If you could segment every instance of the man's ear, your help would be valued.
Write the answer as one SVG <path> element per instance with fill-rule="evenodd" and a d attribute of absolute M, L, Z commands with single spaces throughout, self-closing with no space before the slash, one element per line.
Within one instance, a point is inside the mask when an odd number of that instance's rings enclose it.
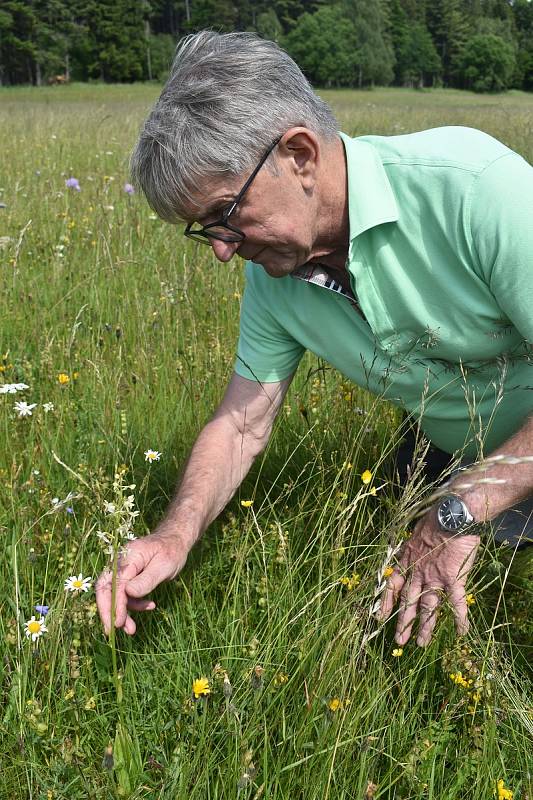
<path fill-rule="evenodd" d="M 319 139 L 315 133 L 304 127 L 293 127 L 284 134 L 279 144 L 278 151 L 281 158 L 287 160 L 289 168 L 300 180 L 304 189 L 311 190 L 316 182 L 317 171 L 320 163 L 321 151 Z"/>

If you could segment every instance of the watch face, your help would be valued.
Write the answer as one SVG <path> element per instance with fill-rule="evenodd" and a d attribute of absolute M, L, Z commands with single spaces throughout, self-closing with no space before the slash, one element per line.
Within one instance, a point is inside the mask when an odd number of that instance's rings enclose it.
<path fill-rule="evenodd" d="M 463 504 L 458 498 L 452 497 L 448 497 L 443 500 L 438 510 L 438 518 L 440 523 L 445 529 L 453 531 L 457 530 L 463 527 L 466 521 L 466 517 Z"/>

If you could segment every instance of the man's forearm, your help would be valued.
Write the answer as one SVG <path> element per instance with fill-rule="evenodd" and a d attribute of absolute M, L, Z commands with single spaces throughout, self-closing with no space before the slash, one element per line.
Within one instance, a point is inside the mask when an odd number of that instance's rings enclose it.
<path fill-rule="evenodd" d="M 231 424 L 221 419 L 213 419 L 203 428 L 194 445 L 184 470 L 182 479 L 177 492 L 170 504 L 164 517 L 158 525 L 158 529 L 182 537 L 189 550 L 208 526 L 225 507 L 248 472 L 255 458 L 263 448 L 263 444 L 252 436 L 243 435 Z"/>
<path fill-rule="evenodd" d="M 504 511 L 515 506 L 533 492 L 533 463 L 503 464 L 497 462 L 483 471 L 469 475 L 457 474 L 450 484 L 449 489 L 461 495 L 476 521 L 488 521 Z M 490 457 L 501 455 L 519 457 L 533 455 L 533 417 L 529 417 L 518 431 L 498 448 L 490 454 Z M 475 482 L 487 478 L 505 482 L 497 483 L 478 484 L 466 489 L 460 488 L 465 484 Z"/>

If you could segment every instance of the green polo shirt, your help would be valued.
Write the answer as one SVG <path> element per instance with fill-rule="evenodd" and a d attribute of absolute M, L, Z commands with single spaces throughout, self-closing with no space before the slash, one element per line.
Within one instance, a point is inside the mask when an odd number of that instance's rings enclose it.
<path fill-rule="evenodd" d="M 450 453 L 466 446 L 466 455 L 477 454 L 480 437 L 487 453 L 509 438 L 533 408 L 533 168 L 521 157 L 486 133 L 463 127 L 445 127 L 407 135 L 389 137 L 365 136 L 352 139 L 342 133 L 348 173 L 350 243 L 347 264 L 351 286 L 362 314 L 343 295 L 293 277 L 273 279 L 258 265 L 247 262 L 236 370 L 242 377 L 263 382 L 278 381 L 294 373 L 306 348 L 324 359 L 357 384 L 419 416 L 422 428 L 434 444 Z"/>

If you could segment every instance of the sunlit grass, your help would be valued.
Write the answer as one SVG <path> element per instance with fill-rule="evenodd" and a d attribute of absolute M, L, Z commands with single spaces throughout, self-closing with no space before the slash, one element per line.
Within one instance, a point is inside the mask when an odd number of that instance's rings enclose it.
<path fill-rule="evenodd" d="M 153 86 L 71 87 L 1 91 L 3 159 L 0 168 L 0 245 L 1 270 L 0 381 L 27 383 L 29 390 L 0 396 L 0 523 L 3 540 L 1 606 L 3 715 L 0 725 L 4 754 L 0 796 L 10 798 L 164 797 L 169 798 L 436 798 L 491 798 L 500 778 L 521 798 L 531 795 L 532 694 L 531 689 L 531 566 L 527 560 L 486 545 L 472 578 L 471 632 L 457 642 L 450 613 L 444 612 L 432 645 L 425 651 L 410 643 L 395 657 L 394 619 L 381 630 L 371 614 L 389 551 L 405 534 L 405 513 L 423 491 L 416 474 L 403 496 L 391 486 L 384 464 L 401 435 L 398 415 L 388 404 L 365 394 L 308 354 L 280 414 L 271 443 L 226 511 L 194 549 L 181 576 L 155 593 L 157 611 L 139 616 L 136 637 L 116 636 L 116 665 L 97 618 L 93 593 L 66 593 L 64 583 L 71 576 L 96 577 L 107 561 L 97 531 L 110 526 L 104 503 L 117 501 L 116 473 L 137 502 L 136 535 L 148 533 L 163 513 L 191 444 L 219 400 L 233 364 L 242 282 L 242 264 L 221 265 L 173 228 L 155 219 L 140 197 L 125 193 L 128 154 L 143 116 L 158 92 Z M 380 91 L 327 93 L 347 133 L 400 133 L 443 124 L 468 124 L 489 131 L 533 161 L 533 97 L 514 92 L 502 97 L 477 97 L 463 92 Z M 23 632 L 36 604 L 48 605 L 47 632 L 33 644 Z M 193 680 L 207 677 L 212 693 L 193 701 Z M 17 400 L 36 405 L 31 415 L 19 417 L 13 406 Z M 146 462 L 148 448 L 162 453 L 160 461 Z M 81 191 L 64 186 L 70 176 L 78 179 Z M 373 472 L 370 484 L 360 480 L 365 469 Z"/>

